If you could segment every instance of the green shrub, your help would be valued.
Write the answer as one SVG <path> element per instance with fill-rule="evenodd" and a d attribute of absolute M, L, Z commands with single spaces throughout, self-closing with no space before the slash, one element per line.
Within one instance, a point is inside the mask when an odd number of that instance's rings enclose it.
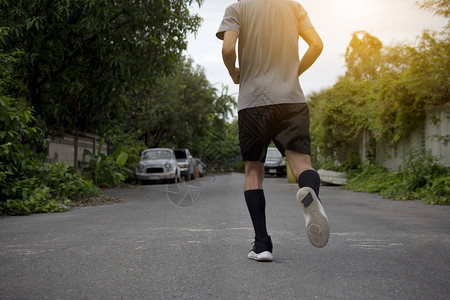
<path fill-rule="evenodd" d="M 433 204 L 450 204 L 450 176 L 447 175 L 433 179 L 422 189 L 423 194 L 422 195 L 426 203 Z"/>
<path fill-rule="evenodd" d="M 70 200 L 85 196 L 102 195 L 101 191 L 90 182 L 85 180 L 71 168 L 63 163 L 45 163 L 45 151 L 46 143 L 41 129 L 35 123 L 32 109 L 25 106 L 24 101 L 0 95 L 0 158 L 1 162 L 0 167 L 0 214 L 25 215 L 33 213 L 56 212 L 69 210 Z"/>
<path fill-rule="evenodd" d="M 92 182 L 84 180 L 80 174 L 75 173 L 73 169 L 66 164 L 61 162 L 55 163 L 40 162 L 29 164 L 26 170 L 27 175 L 23 174 L 19 179 L 13 182 L 9 182 L 2 185 L 2 193 L 7 199 L 0 208 L 1 214 L 22 215 L 27 215 L 33 213 L 60 212 L 70 210 L 71 201 L 83 197 L 103 195 L 102 193 Z M 35 175 L 29 176 L 30 172 Z"/>
<path fill-rule="evenodd" d="M 44 134 L 33 115 L 33 109 L 27 106 L 24 99 L 11 97 L 7 91 L 15 90 L 19 95 L 21 90 L 21 84 L 15 80 L 13 74 L 15 66 L 23 54 L 18 50 L 11 53 L 3 53 L 0 48 L 0 179 L 0 215 L 6 214 L 15 215 L 24 215 L 35 213 L 67 211 L 70 207 L 71 201 L 81 197 L 103 195 L 101 191 L 89 181 L 84 180 L 80 174 L 76 174 L 73 169 L 62 163 L 56 163 L 50 164 L 45 161 L 45 156 L 47 144 Z M 8 30 L 0 27 L 0 44 L 5 37 Z"/>
<path fill-rule="evenodd" d="M 87 150 L 85 150 L 85 154 L 90 157 L 89 166 L 84 169 L 86 176 L 92 180 L 95 185 L 105 187 L 111 187 L 116 186 L 123 182 L 126 178 L 126 175 L 129 170 L 124 167 L 129 155 L 125 152 L 120 152 L 119 154 L 107 156 L 101 152 L 104 141 L 102 138 L 99 146 L 99 150 L 97 154 L 94 154 Z"/>
<path fill-rule="evenodd" d="M 386 169 L 380 166 L 372 164 L 368 165 L 364 165 L 361 169 L 348 172 L 347 181 L 347 187 L 358 192 L 379 193 L 389 189 L 390 183 L 396 180 L 396 173 L 391 173 Z"/>
<path fill-rule="evenodd" d="M 139 140 L 139 133 L 128 132 L 126 133 L 118 127 L 112 127 L 106 134 L 108 141 L 114 150 L 114 151 L 110 156 L 111 159 L 116 159 L 122 153 L 127 153 L 128 158 L 121 171 L 125 176 L 124 182 L 129 183 L 136 183 L 136 176 L 135 172 L 138 165 L 140 161 L 141 154 L 143 150 L 147 149 L 147 147 L 143 141 Z"/>
<path fill-rule="evenodd" d="M 444 176 L 448 176 L 448 169 L 438 163 L 438 160 L 429 153 L 424 155 L 421 155 L 417 153 L 412 153 L 409 158 L 404 165 L 403 169 L 404 181 L 407 189 L 414 191 L 421 188 L 425 187 L 430 181 Z"/>
<path fill-rule="evenodd" d="M 143 150 L 148 149 L 143 143 L 138 141 L 135 145 L 122 145 L 116 148 L 116 149 L 111 155 L 111 159 L 115 159 L 122 153 L 127 153 L 128 157 L 127 161 L 123 166 L 121 170 L 125 177 L 124 182 L 128 183 L 132 183 L 136 182 L 136 169 L 140 161 L 141 154 Z"/>
<path fill-rule="evenodd" d="M 390 172 L 386 169 L 377 165 L 365 165 L 360 169 L 348 173 L 348 183 L 347 188 L 361 192 L 378 193 L 383 197 L 397 200 L 424 199 L 426 203 L 433 204 L 450 204 L 450 173 L 449 169 L 437 163 L 437 159 L 429 154 L 421 155 L 416 153 L 411 155 L 404 165 L 402 172 Z"/>

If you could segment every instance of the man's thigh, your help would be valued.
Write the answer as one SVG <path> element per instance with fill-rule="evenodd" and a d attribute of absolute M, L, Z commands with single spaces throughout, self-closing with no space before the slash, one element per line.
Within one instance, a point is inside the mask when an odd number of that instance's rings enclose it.
<path fill-rule="evenodd" d="M 297 104 L 282 104 L 278 106 L 272 121 L 273 124 L 270 136 L 284 157 L 286 149 L 287 150 L 310 155 L 310 132 L 309 134 L 310 120 L 309 110 L 306 103 L 299 103 Z"/>
<path fill-rule="evenodd" d="M 272 139 L 276 146 L 284 156 L 286 150 L 289 150 L 310 155 L 310 138 L 309 131 L 310 117 L 308 107 L 306 103 L 297 103 L 295 104 L 283 104 L 257 107 L 242 110 L 238 112 L 239 135 L 241 153 L 243 161 L 255 161 L 264 162 L 267 154 L 267 149 Z"/>
<path fill-rule="evenodd" d="M 270 142 L 270 130 L 271 116 L 270 111 L 267 106 L 258 107 L 245 109 L 238 112 L 239 137 L 241 154 L 243 161 L 253 161 L 264 162 L 266 155 L 268 146 Z"/>

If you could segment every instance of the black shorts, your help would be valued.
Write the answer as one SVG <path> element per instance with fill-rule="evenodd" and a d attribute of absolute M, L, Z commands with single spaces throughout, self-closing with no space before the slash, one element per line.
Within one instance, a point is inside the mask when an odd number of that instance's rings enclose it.
<path fill-rule="evenodd" d="M 286 149 L 306 154 L 310 154 L 310 138 L 309 129 L 310 119 L 308 105 L 305 103 L 288 104 L 282 104 L 256 107 L 252 108 L 244 109 L 238 112 L 239 137 L 241 153 L 243 161 L 254 161 L 265 162 L 267 152 L 267 148 L 272 140 L 284 157 Z"/>

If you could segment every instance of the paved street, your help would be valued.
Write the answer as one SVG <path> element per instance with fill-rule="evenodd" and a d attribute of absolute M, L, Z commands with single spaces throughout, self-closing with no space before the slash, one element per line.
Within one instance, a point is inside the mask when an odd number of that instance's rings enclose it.
<path fill-rule="evenodd" d="M 243 174 L 232 174 L 204 178 L 177 185 L 154 184 L 127 189 L 107 190 L 108 194 L 122 198 L 125 203 L 102 206 L 77 208 L 65 213 L 0 218 L 0 299 L 448 299 L 450 292 L 450 206 L 429 206 L 420 201 L 408 201 L 404 202 L 385 200 L 376 195 L 352 192 L 338 187 L 321 187 L 321 198 L 330 220 L 332 232 L 329 243 L 324 249 L 318 249 L 309 244 L 304 229 L 304 219 L 300 208 L 295 199 L 296 185 L 287 183 L 286 179 L 266 178 L 264 186 L 267 200 L 268 228 L 274 243 L 274 262 L 262 264 L 245 258 L 252 246 L 253 232 L 242 192 Z"/>

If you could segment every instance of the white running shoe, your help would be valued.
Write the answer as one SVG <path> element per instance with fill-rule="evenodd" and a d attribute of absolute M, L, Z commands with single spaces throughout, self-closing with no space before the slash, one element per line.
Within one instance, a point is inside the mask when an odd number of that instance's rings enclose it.
<path fill-rule="evenodd" d="M 262 262 L 270 262 L 273 260 L 273 256 L 271 252 L 267 251 L 264 251 L 260 253 L 255 253 L 253 250 L 249 252 L 248 257 L 250 259 Z"/>
<path fill-rule="evenodd" d="M 316 247 L 320 248 L 324 247 L 327 243 L 329 239 L 330 231 L 329 226 L 329 222 L 322 205 L 315 193 L 314 190 L 308 187 L 302 187 L 297 193 L 297 199 L 304 211 L 305 218 L 306 222 L 306 229 L 308 238 L 312 245 Z"/>
<path fill-rule="evenodd" d="M 249 252 L 248 257 L 250 259 L 262 262 L 270 262 L 274 259 L 272 254 L 273 248 L 270 236 L 267 238 L 265 238 L 261 240 L 255 240 L 252 250 Z"/>

